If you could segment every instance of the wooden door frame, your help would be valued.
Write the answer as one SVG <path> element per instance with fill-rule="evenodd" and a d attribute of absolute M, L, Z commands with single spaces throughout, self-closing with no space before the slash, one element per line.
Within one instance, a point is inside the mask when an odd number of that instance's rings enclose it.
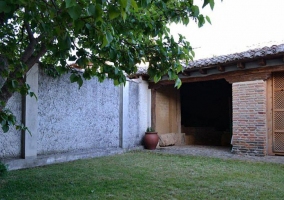
<path fill-rule="evenodd" d="M 273 153 L 273 115 L 272 109 L 273 111 L 273 93 L 272 95 L 273 89 L 273 83 L 272 79 L 273 79 L 272 77 L 266 80 L 267 83 L 266 88 L 267 88 L 266 92 L 267 100 L 267 110 L 266 114 L 267 124 L 267 142 L 266 149 L 267 155 L 275 155 L 275 153 Z"/>
<path fill-rule="evenodd" d="M 273 126 L 274 128 L 273 108 L 273 101 L 274 103 L 273 94 L 273 90 L 274 90 L 273 86 L 273 82 L 274 76 L 272 72 L 272 76 L 267 81 L 267 154 L 270 155 L 284 155 L 284 152 L 274 152 L 273 149 L 273 137 L 274 131 Z M 277 73 L 276 71 L 275 73 Z"/>

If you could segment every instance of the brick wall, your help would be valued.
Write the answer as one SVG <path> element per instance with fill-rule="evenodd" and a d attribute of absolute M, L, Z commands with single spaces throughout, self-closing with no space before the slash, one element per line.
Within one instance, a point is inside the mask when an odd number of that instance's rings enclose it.
<path fill-rule="evenodd" d="M 233 144 L 232 152 L 234 153 L 260 156 L 264 156 L 266 153 L 267 131 L 266 124 L 266 86 L 265 82 L 261 80 L 255 81 L 249 81 L 245 82 L 233 83 L 233 129 L 232 146 Z"/>

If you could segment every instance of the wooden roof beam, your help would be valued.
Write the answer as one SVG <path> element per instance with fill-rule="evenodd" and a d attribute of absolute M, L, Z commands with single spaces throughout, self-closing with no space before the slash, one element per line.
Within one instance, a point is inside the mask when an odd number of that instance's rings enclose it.
<path fill-rule="evenodd" d="M 181 73 L 185 76 L 190 76 L 190 71 L 184 71 Z"/>
<path fill-rule="evenodd" d="M 258 61 L 258 64 L 261 66 L 265 66 L 266 64 L 266 60 L 262 58 L 263 59 L 259 59 Z"/>
<path fill-rule="evenodd" d="M 238 61 L 237 66 L 239 69 L 244 69 L 245 67 L 245 63 L 241 62 L 239 62 Z"/>
<path fill-rule="evenodd" d="M 218 65 L 217 67 L 218 71 L 223 72 L 225 71 L 225 67 L 221 65 Z"/>
<path fill-rule="evenodd" d="M 207 74 L 207 70 L 203 68 L 200 68 L 199 71 L 201 74 Z"/>

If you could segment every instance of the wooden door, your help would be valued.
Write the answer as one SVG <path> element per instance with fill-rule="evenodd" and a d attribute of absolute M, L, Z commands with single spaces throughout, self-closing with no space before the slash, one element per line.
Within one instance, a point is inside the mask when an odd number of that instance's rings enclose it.
<path fill-rule="evenodd" d="M 151 121 L 156 123 L 152 125 L 159 134 L 168 133 L 181 133 L 181 124 L 180 103 L 179 94 L 180 90 L 178 90 L 172 85 L 167 85 L 157 89 L 154 95 L 152 94 L 156 98 L 151 102 L 155 104 L 155 105 L 151 107 L 154 108 L 154 113 L 151 114 L 156 117 L 155 118 L 155 119 Z"/>
<path fill-rule="evenodd" d="M 279 72 L 281 73 L 274 73 L 273 76 L 273 87 L 272 91 L 273 95 L 272 110 L 273 123 L 272 138 L 272 151 L 275 153 L 284 153 L 284 72 Z"/>

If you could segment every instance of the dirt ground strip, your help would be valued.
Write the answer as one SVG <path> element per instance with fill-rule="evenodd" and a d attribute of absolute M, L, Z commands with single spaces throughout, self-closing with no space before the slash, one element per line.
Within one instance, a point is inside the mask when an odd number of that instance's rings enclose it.
<path fill-rule="evenodd" d="M 153 152 L 162 153 L 177 154 L 182 155 L 186 155 L 201 156 L 218 158 L 227 159 L 231 159 L 242 160 L 258 162 L 267 162 L 284 164 L 284 156 L 266 156 L 262 157 L 245 155 L 239 155 L 231 153 L 231 148 L 227 147 L 211 146 L 191 145 L 187 145 L 189 146 L 176 146 L 162 147 L 158 148 Z"/>

